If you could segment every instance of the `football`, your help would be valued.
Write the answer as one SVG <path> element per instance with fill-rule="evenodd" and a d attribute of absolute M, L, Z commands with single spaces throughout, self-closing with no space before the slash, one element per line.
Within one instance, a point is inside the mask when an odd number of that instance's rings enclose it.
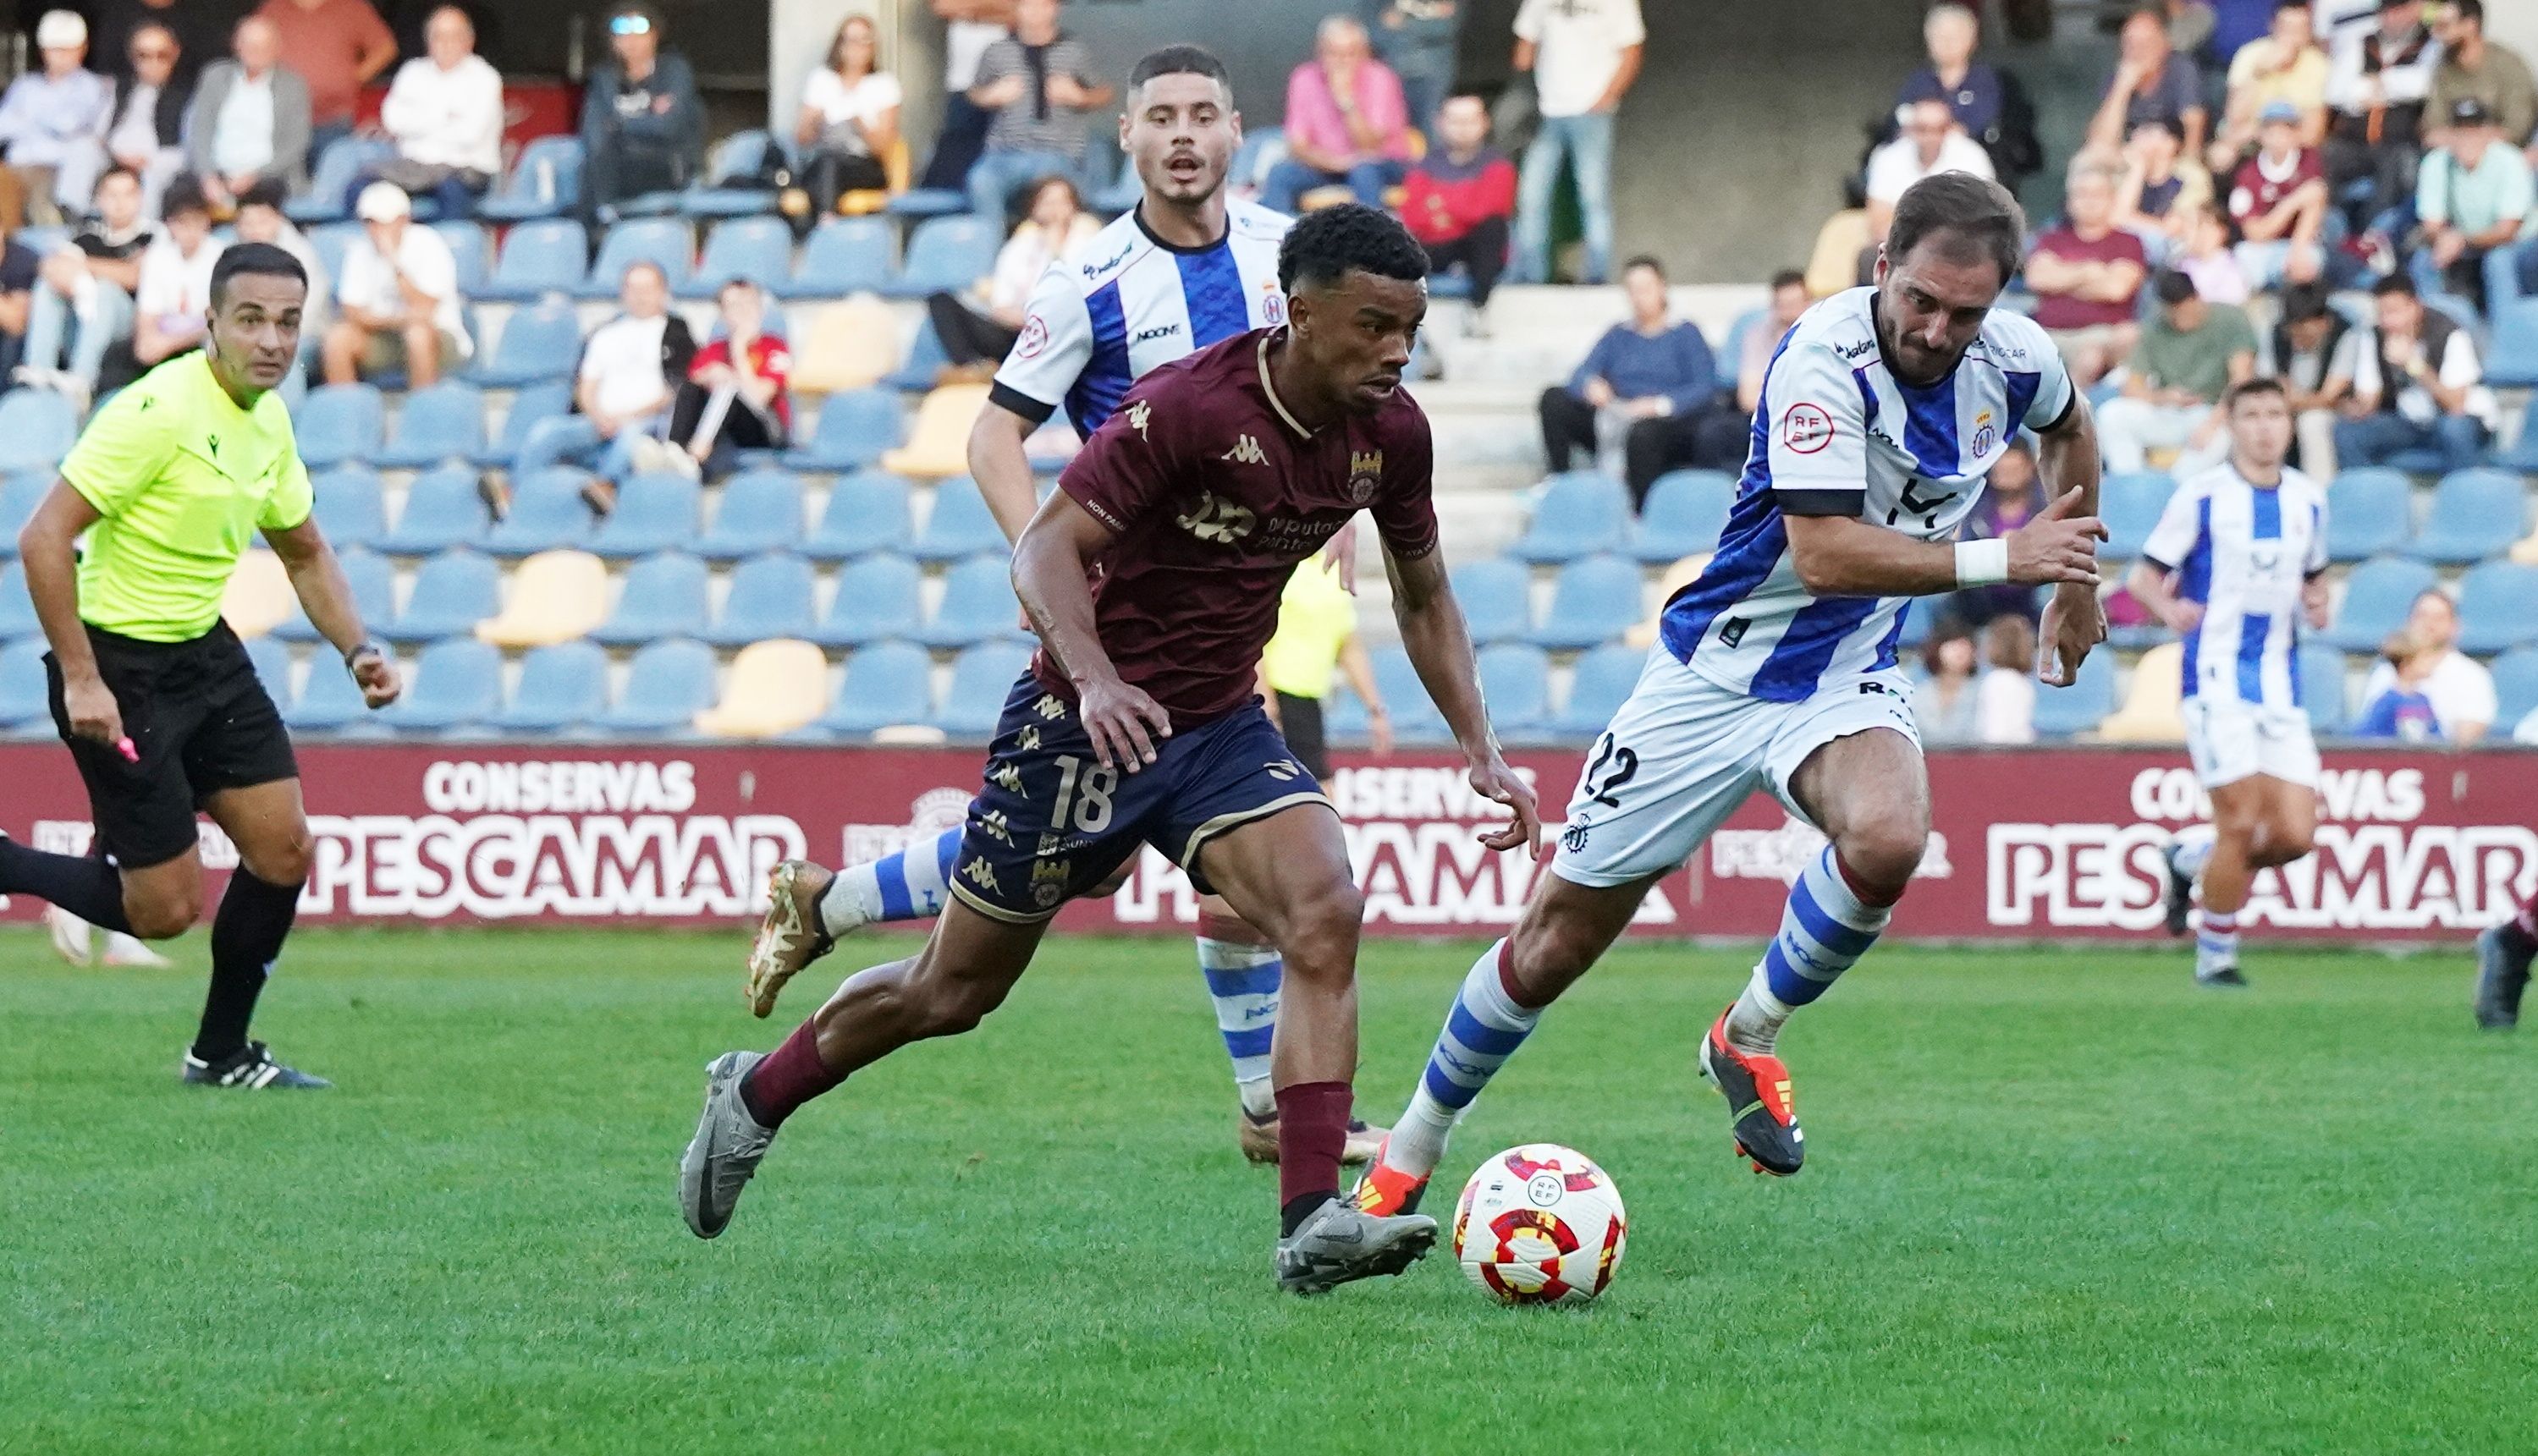
<path fill-rule="evenodd" d="M 1462 1269 L 1475 1285 L 1504 1304 L 1586 1304 L 1607 1290 L 1628 1244 L 1626 1213 L 1618 1188 L 1602 1168 L 1581 1154 L 1557 1144 L 1527 1144 L 1499 1154 L 1484 1161 L 1464 1186 L 1452 1224 L 1453 1251 Z"/>

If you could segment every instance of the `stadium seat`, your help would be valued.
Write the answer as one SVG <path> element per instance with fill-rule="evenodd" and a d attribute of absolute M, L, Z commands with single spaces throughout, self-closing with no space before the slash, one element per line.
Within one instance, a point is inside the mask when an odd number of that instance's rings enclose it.
<path fill-rule="evenodd" d="M 492 726 L 512 733 L 552 734 L 595 721 L 606 712 L 608 665 L 605 650 L 587 641 L 564 641 L 536 648 L 525 656 L 509 704 L 492 718 Z"/>
<path fill-rule="evenodd" d="M 1625 548 L 1630 516 L 1629 497 L 1620 481 L 1591 472 L 1573 472 L 1548 480 L 1536 502 L 1524 536 L 1507 551 L 1511 557 L 1536 563 L 1557 563 Z"/>
<path fill-rule="evenodd" d="M 2128 561 L 2138 558 L 2177 485 L 2165 473 L 2145 472 L 2107 476 L 2102 483 L 2100 515 L 2108 532 L 2108 539 L 2098 548 L 2100 557 L 2112 561 Z"/>
<path fill-rule="evenodd" d="M 282 705 L 284 721 L 296 733 L 326 733 L 371 723 L 371 716 L 360 687 L 348 672 L 323 669 L 322 663 L 313 665 L 299 695 Z"/>
<path fill-rule="evenodd" d="M 674 294 L 684 288 L 694 265 L 694 241 L 689 223 L 679 218 L 655 217 L 625 220 L 610 228 L 579 291 L 583 298 L 612 299 L 619 295 L 626 273 L 638 262 L 651 262 L 663 271 Z"/>
<path fill-rule="evenodd" d="M 54 471 L 77 437 L 80 422 L 69 398 L 50 389 L 13 389 L 0 398 L 0 474 Z"/>
<path fill-rule="evenodd" d="M 521 150 L 508 175 L 479 204 L 479 216 L 496 223 L 517 223 L 551 219 L 573 210 L 579 201 L 584 150 L 578 136 L 569 133 L 535 138 Z"/>
<path fill-rule="evenodd" d="M 785 219 L 770 217 L 736 217 L 713 228 L 695 273 L 681 291 L 682 298 L 712 298 L 723 284 L 734 279 L 746 280 L 768 290 L 786 281 L 790 270 L 792 235 Z"/>
<path fill-rule="evenodd" d="M 335 554 L 366 624 L 375 630 L 393 617 L 395 608 L 395 578 L 393 564 L 386 557 L 359 547 L 339 548 Z M 272 634 L 286 642 L 312 642 L 319 639 L 319 634 L 296 604 L 291 615 L 273 628 Z M 0 578 L 0 609 L 6 609 L 7 583 Z M 0 638 L 9 635 L 4 626 L 0 626 Z"/>
<path fill-rule="evenodd" d="M 1384 698 L 1398 744 L 1406 746 L 1436 746 L 1451 742 L 1451 732 L 1428 695 L 1404 649 L 1396 645 L 1374 648 L 1369 655 L 1377 686 Z"/>
<path fill-rule="evenodd" d="M 589 541 L 594 525 L 590 506 L 582 493 L 592 479 L 586 472 L 570 467 L 552 467 L 512 483 L 507 510 L 487 535 L 482 549 L 498 557 L 516 558 L 559 549 L 582 547 Z"/>
<path fill-rule="evenodd" d="M 50 730 L 51 726 L 48 679 L 42 659 L 47 647 L 40 637 L 27 637 L 0 646 L 0 730 L 17 731 Z"/>
<path fill-rule="evenodd" d="M 830 608 L 811 638 L 825 646 L 858 647 L 890 638 L 914 638 L 919 632 L 922 621 L 919 567 L 904 556 L 873 553 L 853 561 L 839 571 Z"/>
<path fill-rule="evenodd" d="M 1504 739 L 1511 741 L 1542 737 L 1551 719 L 1548 656 L 1539 648 L 1509 641 L 1482 649 L 1477 656 L 1478 675 L 1490 712 L 1492 726 Z"/>
<path fill-rule="evenodd" d="M 2387 636 L 2403 624 L 2415 599 L 2437 582 L 2432 568 L 2422 563 L 2381 556 L 2360 564 L 2347 575 L 2344 596 L 2333 623 L 2323 635 L 2330 642 L 2348 652 L 2375 653 Z"/>
<path fill-rule="evenodd" d="M 839 479 L 832 487 L 822 517 L 801 550 L 814 561 L 842 561 L 875 552 L 904 553 L 911 548 L 914 536 L 907 484 L 901 479 L 878 472 L 865 472 Z"/>
<path fill-rule="evenodd" d="M 811 565 L 798 556 L 771 553 L 743 563 L 732 572 L 729 588 L 716 623 L 703 636 L 716 645 L 733 646 L 781 637 L 809 638 L 815 627 L 816 583 Z"/>
<path fill-rule="evenodd" d="M 2524 297 L 2501 308 L 2495 321 L 2491 351 L 2484 371 L 2484 383 L 2494 388 L 2538 388 L 2538 297 Z"/>
<path fill-rule="evenodd" d="M 695 716 L 712 704 L 715 696 L 716 662 L 712 649 L 694 639 L 674 638 L 649 643 L 634 654 L 616 705 L 601 717 L 598 727 L 611 734 L 681 738 L 692 733 Z"/>
<path fill-rule="evenodd" d="M 676 198 L 678 210 L 692 218 L 741 219 L 776 211 L 778 192 L 759 181 L 774 144 L 764 129 L 748 129 L 731 134 L 711 148 L 701 177 Z M 782 269 L 759 281 L 771 282 L 782 277 Z"/>
<path fill-rule="evenodd" d="M 884 469 L 910 479 L 942 479 L 964 475 L 968 470 L 968 444 L 972 426 L 988 399 L 989 385 L 982 383 L 961 383 L 938 386 L 924 397 L 907 431 L 907 443 L 884 454 L 879 462 Z"/>
<path fill-rule="evenodd" d="M 800 346 L 793 351 L 795 366 L 789 382 L 796 396 L 832 394 L 866 388 L 884 382 L 900 364 L 898 321 L 889 304 L 874 297 L 861 296 L 843 300 L 820 304 L 812 311 Z"/>
<path fill-rule="evenodd" d="M 2327 491 L 2327 541 L 2330 560 L 2347 564 L 2403 548 L 2412 532 L 2411 507 L 2412 485 L 2403 473 L 2383 468 L 2357 468 L 2340 472 Z"/>
<path fill-rule="evenodd" d="M 315 226 L 303 231 L 303 235 L 314 253 L 326 279 L 332 281 L 341 279 L 344 261 L 353 243 L 365 235 L 366 225 L 354 220 L 345 220 Z"/>
<path fill-rule="evenodd" d="M 2522 720 L 2538 708 L 2538 647 L 2523 647 L 2497 658 L 2491 666 L 2498 696 L 2498 715 L 2493 731 L 2498 739 L 2508 737 Z"/>
<path fill-rule="evenodd" d="M 708 561 L 729 562 L 795 547 L 804 533 L 805 509 L 799 479 L 781 469 L 764 468 L 746 472 L 721 487 L 712 523 L 692 549 Z"/>
<path fill-rule="evenodd" d="M 260 684 L 277 706 L 286 705 L 293 700 L 291 652 L 284 643 L 269 635 L 245 642 L 248 658 Z"/>
<path fill-rule="evenodd" d="M 702 492 L 698 483 L 676 473 L 656 472 L 633 476 L 619 487 L 614 508 L 601 521 L 588 549 L 609 560 L 633 560 L 659 552 L 685 549 L 699 538 Z"/>
<path fill-rule="evenodd" d="M 366 458 L 384 468 L 422 469 L 446 462 L 471 462 L 485 447 L 485 406 L 482 391 L 472 384 L 458 380 L 446 380 L 404 395 L 393 434 L 381 449 Z"/>
<path fill-rule="evenodd" d="M 1031 650 L 1013 642 L 985 642 L 964 651 L 955 662 L 950 686 L 934 718 L 935 725 L 953 737 L 984 740 L 992 735 L 1007 698 L 1032 659 Z"/>
<path fill-rule="evenodd" d="M 469 467 L 451 466 L 427 472 L 411 482 L 397 521 L 377 542 L 379 549 L 399 556 L 426 556 L 456 546 L 481 545 L 493 525 L 476 471 Z"/>
<path fill-rule="evenodd" d="M 2405 553 L 2419 560 L 2447 564 L 2467 564 L 2505 554 L 2527 529 L 2528 485 L 2514 473 L 2486 466 L 2453 472 L 2437 485 L 2422 528 Z"/>
<path fill-rule="evenodd" d="M 2489 655 L 2538 641 L 2538 567 L 2505 561 L 2489 561 L 2467 571 L 2459 584 L 2457 602 L 2460 629 L 2458 649 L 2475 655 Z"/>
<path fill-rule="evenodd" d="M 2295 664 L 2300 695 L 2314 734 L 2333 737 L 2346 731 L 2349 719 L 2346 659 L 2342 653 L 2327 644 L 2311 641 L 2301 644 Z"/>
<path fill-rule="evenodd" d="M 697 716 L 696 727 L 709 737 L 751 739 L 771 738 L 800 729 L 815 721 L 827 705 L 827 663 L 819 648 L 804 640 L 776 639 L 754 642 L 736 654 L 719 701 Z"/>
<path fill-rule="evenodd" d="M 842 686 L 829 710 L 816 726 L 838 737 L 861 738 L 887 727 L 925 723 L 930 715 L 930 656 L 921 648 L 905 642 L 881 642 L 858 651 L 847 661 Z"/>
<path fill-rule="evenodd" d="M 433 223 L 431 227 L 449 246 L 457 269 L 460 298 L 470 299 L 478 298 L 491 272 L 494 248 L 491 235 L 483 225 L 471 219 L 448 219 Z M 329 279 L 341 277 L 338 271 L 329 273 Z"/>
<path fill-rule="evenodd" d="M 1662 565 L 1692 555 L 1714 552 L 1735 496 L 1736 481 L 1719 471 L 1681 470 L 1668 473 L 1653 482 L 1633 534 L 1632 552 L 1641 563 Z"/>
<path fill-rule="evenodd" d="M 888 283 L 896 264 L 895 232 L 888 223 L 877 218 L 836 218 L 824 221 L 809 235 L 792 276 L 776 286 L 777 295 L 786 299 L 842 298 L 857 293 L 879 293 Z"/>
<path fill-rule="evenodd" d="M 36 634 L 41 630 L 25 580 L 23 564 L 15 560 L 0 567 L 0 641 Z"/>
<path fill-rule="evenodd" d="M 636 562 L 627 570 L 617 605 L 606 620 L 589 633 L 594 640 L 613 646 L 636 645 L 660 638 L 700 636 L 705 629 L 709 614 L 709 574 L 703 563 L 693 556 L 666 552 Z"/>
<path fill-rule="evenodd" d="M 2100 735 L 2107 741 L 2137 743 L 2182 743 L 2185 729 L 2181 715 L 2183 643 L 2168 641 L 2149 650 L 2136 660 L 2121 707 L 2100 724 Z"/>
<path fill-rule="evenodd" d="M 482 468 L 508 468 L 516 460 L 533 428 L 541 421 L 570 413 L 571 389 L 568 381 L 557 380 L 531 385 L 516 392 L 499 432 L 471 461 Z"/>
<path fill-rule="evenodd" d="M 584 277 L 589 256 L 587 236 L 581 224 L 568 219 L 553 218 L 524 223 L 512 229 L 503 239 L 493 273 L 469 297 L 482 300 L 531 302 L 551 295 L 568 295 L 577 291 Z"/>
<path fill-rule="evenodd" d="M 918 224 L 909 237 L 902 269 L 882 291 L 891 298 L 923 298 L 936 292 L 965 293 L 992 272 L 996 253 L 1004 240 L 994 221 L 967 214 L 932 218 Z"/>
<path fill-rule="evenodd" d="M 464 636 L 430 642 L 411 666 L 411 677 L 400 699 L 382 711 L 382 721 L 402 732 L 442 732 L 463 726 L 488 724 L 500 713 L 501 702 L 501 656 L 495 646 Z"/>
<path fill-rule="evenodd" d="M 912 550 L 912 555 L 925 562 L 947 562 L 1008 549 L 1008 543 L 975 483 L 966 478 L 941 482 L 934 491 L 932 508 Z"/>
<path fill-rule="evenodd" d="M 394 146 L 383 139 L 347 135 L 331 140 L 316 157 L 305 189 L 284 203 L 284 214 L 291 222 L 303 226 L 337 221 L 349 216 L 348 197 L 357 179 L 369 167 L 394 159 Z"/>
<path fill-rule="evenodd" d="M 1501 558 L 1470 562 L 1450 571 L 1452 590 L 1463 610 L 1472 640 L 1479 645 L 1525 640 L 1531 632 L 1530 570 L 1520 563 Z"/>
<path fill-rule="evenodd" d="M 1543 622 L 1529 636 L 1534 645 L 1556 649 L 1583 649 L 1616 639 L 1640 621 L 1644 613 L 1641 569 L 1637 563 L 1620 556 L 1604 555 L 1573 560 L 1561 569 Z"/>
<path fill-rule="evenodd" d="M 895 388 L 908 392 L 923 392 L 935 388 L 950 365 L 950 361 L 931 319 L 927 317 L 920 323 L 907 348 L 904 357 L 883 381 Z"/>
<path fill-rule="evenodd" d="M 311 391 L 295 416 L 294 429 L 301 458 L 310 470 L 322 470 L 345 462 L 378 462 L 383 443 L 384 402 L 380 390 L 367 382 L 321 386 Z"/>
<path fill-rule="evenodd" d="M 1001 552 L 974 557 L 952 567 L 945 577 L 943 596 L 931 620 L 913 634 L 917 640 L 937 649 L 957 648 L 1021 633 L 1021 609 L 1011 584 L 1011 558 Z"/>
<path fill-rule="evenodd" d="M 1644 650 L 1615 643 L 1594 649 L 1580 656 L 1573 668 L 1567 701 L 1552 722 L 1552 731 L 1561 738 L 1581 739 L 1601 733 L 1636 686 L 1648 657 Z"/>
<path fill-rule="evenodd" d="M 2533 396 L 2525 407 L 2516 442 L 2508 449 L 2499 449 L 2492 458 L 2496 465 L 2529 474 L 2538 474 L 2538 396 Z"/>
<path fill-rule="evenodd" d="M 865 388 L 832 393 L 823 402 L 808 440 L 784 454 L 784 464 L 797 470 L 835 472 L 858 470 L 874 465 L 899 442 L 902 422 L 900 401 L 894 393 L 882 389 Z"/>
<path fill-rule="evenodd" d="M 0 484 L 0 559 L 14 558 L 18 553 L 17 537 L 31 519 L 51 487 L 53 477 L 49 470 L 16 474 Z"/>
<path fill-rule="evenodd" d="M 501 615 L 477 627 L 478 639 L 508 649 L 540 646 L 581 638 L 602 623 L 607 611 L 608 575 L 606 563 L 595 555 L 571 549 L 541 552 L 520 563 L 512 577 Z"/>
<path fill-rule="evenodd" d="M 495 560 L 464 550 L 444 553 L 427 560 L 418 571 L 404 608 L 383 633 L 392 641 L 407 643 L 429 641 L 444 637 L 472 634 L 477 625 L 500 611 L 501 571 Z"/>
<path fill-rule="evenodd" d="M 582 343 L 577 314 L 568 300 L 553 299 L 511 312 L 491 351 L 480 351 L 472 378 L 488 388 L 517 388 L 549 381 L 569 380 L 577 366 Z"/>
<path fill-rule="evenodd" d="M 367 466 L 356 462 L 314 475 L 311 483 L 314 519 L 330 546 L 338 550 L 353 546 L 372 547 L 386 535 L 384 490 L 377 476 Z"/>
<path fill-rule="evenodd" d="M 2096 730 L 2116 706 L 2112 653 L 2097 651 L 2085 658 L 2074 684 L 2066 689 L 2037 684 L 2033 724 L 2039 739 L 2065 739 Z"/>
<path fill-rule="evenodd" d="M 239 638 L 258 638 L 290 619 L 298 609 L 297 594 L 278 555 L 259 546 L 241 553 L 222 596 L 221 616 Z"/>
<path fill-rule="evenodd" d="M 885 210 L 890 216 L 921 220 L 964 213 L 970 206 L 965 189 L 916 188 L 899 192 L 889 198 Z"/>

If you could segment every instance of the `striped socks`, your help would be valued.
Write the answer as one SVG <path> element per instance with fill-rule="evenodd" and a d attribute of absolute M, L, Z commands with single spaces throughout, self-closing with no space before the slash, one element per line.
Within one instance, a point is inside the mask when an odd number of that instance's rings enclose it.
<path fill-rule="evenodd" d="M 821 900 L 823 927 L 834 938 L 867 925 L 929 918 L 940 914 L 949 895 L 948 886 L 964 829 L 956 825 L 930 840 L 920 840 L 874 861 L 841 869 Z"/>
<path fill-rule="evenodd" d="M 1772 1055 L 1779 1030 L 1795 1008 L 1813 1002 L 1873 946 L 1891 918 L 1893 903 L 1873 904 L 1864 899 L 1840 865 L 1836 851 L 1830 844 L 1808 866 L 1792 886 L 1781 926 L 1727 1018 L 1726 1038 L 1739 1052 Z"/>
<path fill-rule="evenodd" d="M 1197 958 L 1209 991 L 1244 1111 L 1256 1120 L 1275 1114 L 1278 1106 L 1271 1085 L 1271 1061 L 1283 967 L 1279 950 L 1262 942 L 1257 932 L 1241 921 L 1202 915 L 1196 942 Z"/>
<path fill-rule="evenodd" d="M 1392 1130 L 1384 1157 L 1384 1165 L 1417 1178 L 1429 1177 L 1441 1158 L 1454 1124 L 1508 1057 L 1522 1044 L 1540 1019 L 1541 1008 L 1522 1006 L 1508 990 L 1505 964 L 1510 943 L 1502 938 L 1480 957 L 1458 991 L 1410 1104 Z"/>
<path fill-rule="evenodd" d="M 2199 979 L 2237 965 L 2238 941 L 2238 914 L 2215 912 L 2207 906 L 2202 913 L 2196 941 L 2196 974 Z"/>

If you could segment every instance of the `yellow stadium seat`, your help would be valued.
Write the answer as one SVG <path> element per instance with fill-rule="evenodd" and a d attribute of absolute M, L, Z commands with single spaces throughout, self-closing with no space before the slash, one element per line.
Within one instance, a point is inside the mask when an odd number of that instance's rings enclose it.
<path fill-rule="evenodd" d="M 2100 736 L 2106 741 L 2134 743 L 2182 743 L 2185 735 L 2180 709 L 2182 642 L 2169 642 L 2148 650 L 2134 665 L 2130 685 L 2122 705 L 2100 725 Z"/>
<path fill-rule="evenodd" d="M 476 630 L 481 641 L 508 648 L 534 647 L 577 639 L 602 623 L 608 611 L 608 580 L 606 564 L 596 556 L 571 549 L 535 554 L 521 563 L 511 580 L 507 601 L 499 616 L 479 624 Z"/>
<path fill-rule="evenodd" d="M 2508 553 L 2508 559 L 2515 563 L 2538 565 L 2538 532 L 2534 532 L 2529 536 L 2524 538 L 2515 544 Z"/>
<path fill-rule="evenodd" d="M 910 183 L 911 169 L 910 155 L 905 136 L 896 136 L 882 158 L 888 186 L 887 190 L 862 189 L 840 193 L 835 211 L 842 216 L 865 216 L 885 211 L 892 197 L 906 191 Z"/>
<path fill-rule="evenodd" d="M 860 389 L 877 383 L 898 367 L 901 354 L 898 320 L 887 303 L 872 295 L 857 295 L 842 300 L 820 304 L 812 313 L 800 347 L 793 351 L 794 367 L 789 383 L 794 393 L 818 395 Z"/>
<path fill-rule="evenodd" d="M 987 400 L 990 386 L 985 382 L 945 384 L 927 395 L 918 411 L 906 444 L 884 455 L 880 467 L 887 472 L 913 479 L 944 479 L 968 474 L 967 448 L 971 428 Z"/>
<path fill-rule="evenodd" d="M 804 727 L 819 717 L 826 705 L 828 665 L 820 648 L 804 640 L 781 638 L 756 642 L 742 649 L 731 666 L 719 704 L 698 713 L 695 723 L 700 732 L 710 736 L 753 739 L 773 737 Z"/>
<path fill-rule="evenodd" d="M 1860 256 L 1870 243 L 1868 220 L 1864 210 L 1854 209 L 1835 214 L 1825 223 L 1818 235 L 1804 276 L 1810 296 L 1821 298 L 1856 285 Z"/>
<path fill-rule="evenodd" d="M 290 618 L 297 603 L 297 594 L 279 558 L 270 551 L 258 549 L 243 553 L 223 596 L 222 615 L 238 638 L 249 639 L 263 635 Z"/>

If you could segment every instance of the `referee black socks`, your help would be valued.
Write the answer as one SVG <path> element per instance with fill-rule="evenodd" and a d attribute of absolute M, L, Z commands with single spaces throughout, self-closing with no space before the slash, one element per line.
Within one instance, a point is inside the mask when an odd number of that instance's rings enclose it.
<path fill-rule="evenodd" d="M 103 859 L 69 855 L 37 850 L 0 835 L 0 893 L 31 895 L 44 900 L 92 924 L 113 932 L 129 933 L 130 927 L 124 911 L 120 873 Z"/>
<path fill-rule="evenodd" d="M 277 886 L 261 880 L 241 866 L 233 873 L 214 919 L 211 934 L 212 971 L 204 1013 L 192 1054 L 214 1064 L 243 1047 L 258 996 L 296 918 L 301 886 Z"/>

